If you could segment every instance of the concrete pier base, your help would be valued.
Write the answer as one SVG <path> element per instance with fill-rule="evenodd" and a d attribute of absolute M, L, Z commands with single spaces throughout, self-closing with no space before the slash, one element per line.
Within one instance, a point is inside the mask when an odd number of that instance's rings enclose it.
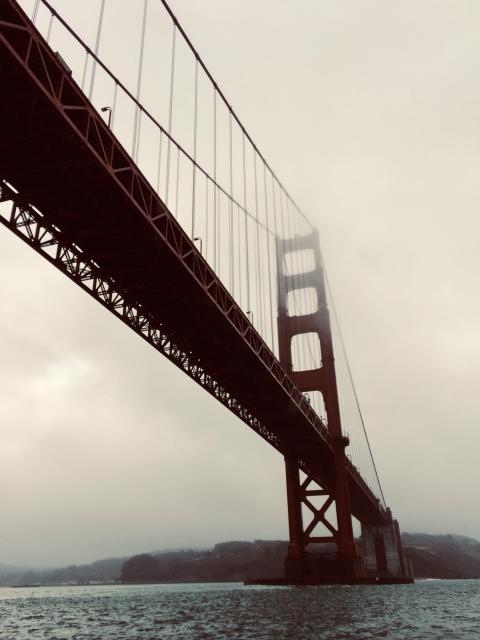
<path fill-rule="evenodd" d="M 285 580 L 295 582 L 300 581 L 307 582 L 320 583 L 351 582 L 363 576 L 363 571 L 361 558 L 326 557 L 318 554 L 310 554 L 306 553 L 302 558 L 293 558 L 287 557 L 285 561 Z"/>
<path fill-rule="evenodd" d="M 358 553 L 345 558 L 336 553 L 309 553 L 305 551 L 301 554 L 289 553 L 285 561 L 285 577 L 277 579 L 258 579 L 245 581 L 245 584 L 255 585 L 324 585 L 341 584 L 356 585 L 405 584 L 414 582 L 413 574 L 403 552 L 398 522 L 392 519 L 388 509 L 389 523 L 382 525 L 362 524 Z"/>
<path fill-rule="evenodd" d="M 364 576 L 368 577 L 377 577 L 382 579 L 408 577 L 412 578 L 410 569 L 406 561 L 403 551 L 398 523 L 397 521 L 390 518 L 390 523 L 380 526 L 365 524 L 361 524 L 361 532 L 360 551 L 363 561 Z"/>
<path fill-rule="evenodd" d="M 245 580 L 244 585 L 276 586 L 309 586 L 332 585 L 370 585 L 403 584 L 414 583 L 413 577 L 385 578 L 364 577 L 353 579 L 313 579 L 309 578 L 289 579 L 285 578 L 269 579 L 261 579 Z"/>

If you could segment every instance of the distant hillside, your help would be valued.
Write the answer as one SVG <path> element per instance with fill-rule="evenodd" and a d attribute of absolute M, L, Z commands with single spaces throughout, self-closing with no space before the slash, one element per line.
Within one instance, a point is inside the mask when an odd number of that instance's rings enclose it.
<path fill-rule="evenodd" d="M 480 542 L 471 538 L 455 535 L 440 535 L 416 534 L 403 533 L 402 537 L 405 553 L 412 563 L 416 577 L 440 578 L 480 578 Z"/>
<path fill-rule="evenodd" d="M 2 576 L 12 574 L 18 574 L 24 572 L 25 572 L 26 568 L 24 567 L 20 567 L 8 565 L 0 564 L 0 576 Z"/>
<path fill-rule="evenodd" d="M 8 585 L 15 584 L 22 575 L 27 571 L 26 567 L 22 567 L 14 566 L 10 565 L 0 564 L 0 586 L 4 585 Z"/>
<path fill-rule="evenodd" d="M 259 577 L 281 577 L 287 548 L 286 541 L 257 541 L 252 542 L 238 541 L 219 543 L 209 550 L 180 550 L 136 555 L 130 558 L 111 558 L 98 561 L 88 565 L 72 566 L 44 571 L 27 571 L 13 567 L 0 566 L 0 585 L 51 584 L 80 584 L 122 581 L 136 583 L 148 582 L 237 581 Z M 433 535 L 414 533 L 403 533 L 402 538 L 406 555 L 412 561 L 415 577 L 420 578 L 480 578 L 480 541 L 457 535 Z"/>
<path fill-rule="evenodd" d="M 287 549 L 287 543 L 282 541 L 259 541 L 252 542 L 235 541 L 217 544 L 212 550 L 200 552 L 196 551 L 167 553 L 157 555 L 143 554 L 130 558 L 123 566 L 121 576 L 122 581 L 127 582 L 212 581 L 241 581 L 245 579 L 264 576 L 275 577 L 281 577 L 283 572 L 283 564 Z"/>
<path fill-rule="evenodd" d="M 263 577 L 273 578 L 282 576 L 287 543 L 282 541 L 256 541 L 252 542 L 233 542 L 218 544 L 210 551 L 169 554 L 144 554 L 130 558 L 123 566 L 121 577 L 122 581 L 127 582 L 241 580 Z M 411 560 L 415 576 L 419 578 L 480 578 L 480 542 L 461 536 L 449 535 L 403 534 L 402 538 L 406 555 Z"/>
<path fill-rule="evenodd" d="M 13 571 L 0 571 L 0 585 L 53 584 L 84 584 L 98 582 L 112 582 L 120 576 L 122 566 L 127 559 L 125 556 L 120 558 L 110 558 L 97 561 L 87 565 L 73 565 L 57 569 L 37 570 L 14 569 Z"/>

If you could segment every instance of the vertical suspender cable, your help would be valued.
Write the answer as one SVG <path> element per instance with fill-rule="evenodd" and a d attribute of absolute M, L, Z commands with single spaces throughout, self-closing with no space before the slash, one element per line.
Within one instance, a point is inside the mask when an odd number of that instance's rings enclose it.
<path fill-rule="evenodd" d="M 141 37 L 139 57 L 137 76 L 137 84 L 136 97 L 138 103 L 140 100 L 141 87 L 143 68 L 143 61 L 147 14 L 148 4 L 148 0 L 144 0 L 143 16 L 142 23 Z M 141 128 L 141 112 L 137 103 L 135 109 L 134 127 L 132 149 L 132 156 L 136 163 L 138 156 Z"/>
<path fill-rule="evenodd" d="M 205 233 L 205 252 L 204 254 L 206 259 L 208 260 L 209 235 L 209 179 L 207 174 L 205 174 Z"/>
<path fill-rule="evenodd" d="M 285 237 L 284 247 L 286 246 L 287 252 L 285 255 L 285 271 L 288 271 L 293 283 L 295 282 L 295 277 L 293 244 L 293 240 L 290 225 L 290 211 L 288 195 L 282 187 L 280 187 L 285 199 L 285 206 L 284 210 L 285 214 Z M 301 348 L 303 345 L 303 335 L 301 335 L 299 340 L 295 340 L 295 344 L 296 348 L 295 353 L 295 362 L 293 358 L 293 349 L 292 352 L 292 366 L 294 365 L 297 370 L 302 367 Z M 293 287 L 290 293 L 287 290 L 287 305 L 288 307 L 289 294 L 294 313 L 289 315 L 298 314 L 297 303 L 297 299 L 295 287 Z"/>
<path fill-rule="evenodd" d="M 242 243 L 241 239 L 242 235 L 241 230 L 242 232 L 241 208 L 238 203 L 236 206 L 237 235 L 238 257 L 237 261 L 238 293 L 237 302 L 242 309 L 243 303 L 243 298 L 242 275 L 242 258 L 243 254 L 242 249 Z"/>
<path fill-rule="evenodd" d="M 262 289 L 262 276 L 260 264 L 260 254 L 259 231 L 259 221 L 258 198 L 258 188 L 257 165 L 257 155 L 255 147 L 254 150 L 254 181 L 255 203 L 256 236 L 256 271 L 257 279 L 256 277 L 257 289 L 257 300 L 258 304 L 257 313 L 259 317 L 259 323 L 260 333 L 263 337 L 263 312 Z"/>
<path fill-rule="evenodd" d="M 302 289 L 301 284 L 302 272 L 301 261 L 296 224 L 296 218 L 294 214 L 292 217 L 292 225 L 290 237 L 291 247 L 293 251 L 292 256 L 292 268 L 295 259 L 295 274 L 293 280 L 296 284 L 294 292 L 295 302 L 297 309 L 297 314 L 300 316 L 304 315 L 302 305 L 302 298 L 301 293 Z M 301 339 L 302 350 L 301 369 L 304 370 L 309 368 L 308 359 L 309 334 L 302 334 Z M 289 206 L 289 213 L 291 210 Z"/>
<path fill-rule="evenodd" d="M 214 85 L 213 104 L 213 159 L 214 199 L 214 216 L 213 225 L 214 247 L 214 258 L 213 262 L 215 272 L 217 269 L 217 193 L 216 182 L 217 160 L 217 119 L 216 115 L 217 107 L 217 91 Z"/>
<path fill-rule="evenodd" d="M 217 189 L 217 237 L 216 242 L 217 250 L 218 272 L 219 277 L 223 282 L 222 265 L 222 244 L 223 246 L 222 237 L 222 201 L 224 194 L 221 189 Z"/>
<path fill-rule="evenodd" d="M 193 165 L 192 188 L 192 203 L 191 226 L 191 237 L 193 242 L 195 235 L 195 218 L 196 174 L 197 143 L 197 117 L 198 95 L 198 57 L 195 60 L 195 75 L 194 98 L 194 130 L 193 153 L 194 164 Z"/>
<path fill-rule="evenodd" d="M 246 307 L 247 313 L 251 312 L 250 289 L 249 251 L 248 226 L 247 203 L 247 189 L 246 166 L 245 134 L 242 129 L 243 162 L 243 198 L 244 220 L 246 263 L 246 294 L 247 300 Z"/>
<path fill-rule="evenodd" d="M 117 99 L 118 89 L 118 85 L 116 81 L 114 87 L 114 92 L 112 106 L 111 118 L 110 123 L 110 127 L 113 132 L 114 129 L 114 125 L 116 110 Z"/>
<path fill-rule="evenodd" d="M 303 281 L 303 268 L 302 264 L 303 258 L 303 254 L 300 249 L 299 238 L 297 227 L 297 217 L 295 211 L 292 212 L 292 224 L 295 252 L 297 263 L 296 269 L 297 273 L 297 296 L 300 315 L 305 315 L 304 293 L 304 289 L 302 285 Z M 315 368 L 315 353 L 312 347 L 311 332 L 304 335 L 303 345 L 304 347 L 304 364 L 306 369 Z M 311 364 L 309 364 L 309 354 L 310 356 Z"/>
<path fill-rule="evenodd" d="M 309 297 L 312 298 L 312 293 L 308 294 L 306 287 L 305 275 L 309 268 L 307 263 L 306 265 L 306 259 L 305 250 L 303 250 L 301 260 L 302 264 L 301 287 L 302 294 L 300 297 L 303 301 L 304 314 L 307 314 L 306 306 L 308 305 Z M 311 342 L 307 344 L 311 362 L 311 368 L 322 367 L 322 357 L 321 348 L 322 348 L 320 336 L 318 336 L 319 353 L 317 354 L 312 348 Z M 324 411 L 320 411 L 321 408 L 316 397 L 315 396 L 314 405 L 315 410 L 324 420 L 325 416 Z M 311 319 L 309 325 L 310 333 L 314 332 L 313 323 L 313 319 Z M 301 221 L 297 215 L 295 218 L 301 225 Z M 318 355 L 320 362 L 315 361 Z M 295 233 L 297 233 L 297 229 L 295 224 Z M 307 315 L 311 316 L 312 312 Z M 318 298 L 317 300 L 317 308 L 318 306 Z M 296 209 L 295 204 L 294 207 Z"/>
<path fill-rule="evenodd" d="M 176 176 L 175 199 L 175 203 L 174 214 L 177 219 L 179 215 L 178 204 L 179 189 L 180 167 L 180 149 L 177 145 L 176 171 Z"/>
<path fill-rule="evenodd" d="M 165 203 L 168 208 L 169 192 L 170 163 L 171 141 L 170 137 L 172 129 L 173 100 L 174 88 L 175 58 L 176 29 L 177 31 L 176 22 L 173 25 L 172 41 L 171 60 L 170 89 L 169 104 L 168 134 L 169 134 L 167 146 L 166 184 L 165 189 Z"/>
<path fill-rule="evenodd" d="M 34 8 L 32 13 L 32 17 L 31 19 L 33 24 L 35 24 L 38 12 L 40 1 L 41 0 L 35 0 Z"/>
<path fill-rule="evenodd" d="M 99 17 L 95 45 L 94 52 L 96 57 L 98 54 L 99 48 L 102 28 L 105 4 L 105 0 L 101 0 L 100 12 Z M 95 77 L 96 69 L 97 64 L 95 58 L 93 61 L 91 80 L 88 98 L 91 100 L 93 94 Z"/>
<path fill-rule="evenodd" d="M 266 232 L 267 247 L 268 277 L 269 303 L 270 319 L 271 341 L 271 347 L 273 351 L 274 335 L 274 330 L 273 321 L 274 313 L 273 309 L 272 290 L 271 260 L 270 257 L 270 242 L 269 219 L 269 214 L 267 189 L 266 165 L 263 161 L 264 171 L 264 184 L 265 206 Z"/>
<path fill-rule="evenodd" d="M 54 15 L 55 14 L 51 13 L 49 23 L 46 39 L 47 43 L 51 42 L 50 41 L 51 32 L 53 23 Z"/>
<path fill-rule="evenodd" d="M 282 244 L 282 269 L 284 273 L 285 281 L 283 284 L 284 287 L 286 287 L 286 266 L 285 255 L 286 257 L 285 248 L 285 232 L 284 217 L 283 194 L 283 190 L 281 185 L 277 182 L 279 189 L 280 214 L 280 221 Z"/>
<path fill-rule="evenodd" d="M 277 208 L 275 190 L 275 178 L 273 173 L 270 169 L 272 186 L 273 210 L 274 233 L 275 251 L 275 260 L 274 260 L 276 276 L 277 284 L 276 282 L 277 292 L 277 307 L 279 302 L 280 291 L 278 291 L 279 277 L 277 262 L 277 246 L 278 240 L 277 217 Z M 277 351 L 273 350 L 279 358 L 278 343 L 278 336 L 276 331 L 276 337 Z"/>
<path fill-rule="evenodd" d="M 158 153 L 157 176 L 157 192 L 159 196 L 160 194 L 160 190 L 161 170 L 162 148 L 163 136 L 163 132 L 161 128 L 159 128 L 159 134 Z"/>
<path fill-rule="evenodd" d="M 233 297 L 235 292 L 234 273 L 234 252 L 233 229 L 233 152 L 232 129 L 232 115 L 230 110 L 229 113 L 229 163 L 230 185 L 229 210 L 229 271 L 230 291 Z"/>
<path fill-rule="evenodd" d="M 294 273 L 293 280 L 295 284 L 294 295 L 297 315 L 301 316 L 305 314 L 302 305 L 302 270 L 301 261 L 302 257 L 300 253 L 295 213 L 292 214 L 291 201 L 287 194 L 287 205 L 289 225 L 290 242 L 290 246 L 292 250 L 292 258 L 291 262 Z M 300 366 L 301 370 L 307 370 L 313 367 L 314 356 L 312 352 L 311 337 L 309 333 L 301 335 L 300 339 L 301 347 L 299 354 Z M 311 363 L 309 364 L 309 354 Z"/>
<path fill-rule="evenodd" d="M 297 291 L 298 303 L 300 311 L 300 315 L 306 315 L 306 294 L 304 284 L 305 284 L 304 275 L 305 271 L 304 258 L 304 251 L 302 251 L 299 239 L 300 237 L 298 226 L 299 221 L 300 223 L 294 207 L 293 216 L 293 229 L 295 248 L 297 259 Z M 312 334 L 307 334 L 304 343 L 306 352 L 305 357 L 305 363 L 308 368 L 316 368 L 315 359 L 315 353 L 312 347 L 310 336 Z M 310 353 L 311 365 L 308 364 L 308 356 Z M 318 336 L 318 342 L 320 342 L 320 336 Z"/>
<path fill-rule="evenodd" d="M 87 49 L 86 51 L 84 65 L 83 69 L 81 85 L 82 91 L 84 91 L 85 87 L 87 69 L 89 57 L 89 53 Z"/>

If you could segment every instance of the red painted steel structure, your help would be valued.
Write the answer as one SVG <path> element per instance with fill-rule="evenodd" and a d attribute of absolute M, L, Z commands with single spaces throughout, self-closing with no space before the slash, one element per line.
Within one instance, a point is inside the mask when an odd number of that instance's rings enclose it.
<path fill-rule="evenodd" d="M 0 100 L 0 201 L 12 202 L 11 215 L 0 221 L 139 334 L 245 422 L 330 495 L 339 494 L 338 459 L 344 443 L 333 427 L 335 422 L 330 414 L 328 430 L 300 391 L 309 386 L 299 375 L 295 382 L 286 363 L 278 361 L 107 126 L 15 0 L 0 0 L 0 78 L 2 85 Z M 342 487 L 350 494 L 351 513 L 364 523 L 383 524 L 388 520 L 386 511 L 351 463 L 344 459 Z M 341 545 L 348 545 L 347 535 Z"/>
<path fill-rule="evenodd" d="M 310 235 L 286 241 L 277 239 L 278 307 L 278 325 L 280 361 L 301 392 L 320 392 L 325 406 L 328 428 L 333 440 L 334 454 L 334 478 L 330 485 L 311 486 L 314 478 L 307 474 L 304 481 L 300 482 L 300 468 L 297 461 L 289 455 L 285 456 L 290 542 L 285 573 L 294 577 L 305 573 L 304 562 L 308 557 L 307 546 L 312 543 L 334 542 L 337 547 L 338 559 L 343 566 L 340 572 L 354 575 L 358 571 L 357 554 L 352 525 L 352 514 L 345 449 L 349 443 L 348 438 L 342 433 L 331 328 L 318 235 L 314 230 Z M 294 371 L 292 364 L 292 339 L 300 334 L 312 334 L 318 337 L 320 347 L 321 363 L 316 369 Z M 315 291 L 316 309 L 308 315 L 293 315 L 288 308 L 288 295 L 306 287 Z M 303 273 L 301 279 L 295 274 L 288 273 L 286 267 L 290 254 L 308 251 L 314 256 L 314 268 L 308 273 Z M 305 505 L 313 513 L 313 518 L 304 530 L 301 505 Z M 335 502 L 337 524 L 336 529 L 327 517 L 327 509 Z M 323 525 L 330 535 L 314 535 L 317 525 Z M 314 507 L 312 496 L 320 496 L 325 499 L 320 507 Z"/>

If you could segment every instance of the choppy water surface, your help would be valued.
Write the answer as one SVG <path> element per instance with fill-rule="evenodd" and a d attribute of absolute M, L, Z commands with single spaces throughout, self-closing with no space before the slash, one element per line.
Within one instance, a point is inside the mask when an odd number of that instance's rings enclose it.
<path fill-rule="evenodd" d="M 413 585 L 348 587 L 342 586 L 299 587 L 247 587 L 237 584 L 59 587 L 16 589 L 0 589 L 0 639 L 19 640 L 37 638 L 52 640 L 134 639 L 139 640 L 162 639 L 303 639 L 365 640 L 373 638 L 437 640 L 480 640 L 480 581 L 421 581 Z"/>

